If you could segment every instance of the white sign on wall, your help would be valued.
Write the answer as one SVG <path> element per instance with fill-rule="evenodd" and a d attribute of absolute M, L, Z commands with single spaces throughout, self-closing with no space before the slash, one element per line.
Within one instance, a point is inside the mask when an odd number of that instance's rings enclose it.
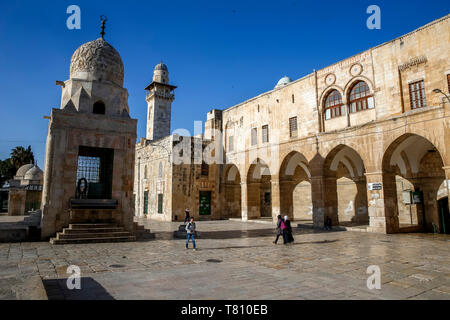
<path fill-rule="evenodd" d="M 382 183 L 380 182 L 377 182 L 373 183 L 368 183 L 368 189 L 371 190 L 381 190 L 382 188 Z"/>

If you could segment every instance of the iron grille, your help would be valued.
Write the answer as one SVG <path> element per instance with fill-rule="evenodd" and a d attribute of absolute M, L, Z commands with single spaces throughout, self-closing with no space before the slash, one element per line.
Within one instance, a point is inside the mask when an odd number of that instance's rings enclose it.
<path fill-rule="evenodd" d="M 100 178 L 100 157 L 80 156 L 78 158 L 77 181 L 82 178 L 86 179 L 88 183 L 98 183 Z"/>

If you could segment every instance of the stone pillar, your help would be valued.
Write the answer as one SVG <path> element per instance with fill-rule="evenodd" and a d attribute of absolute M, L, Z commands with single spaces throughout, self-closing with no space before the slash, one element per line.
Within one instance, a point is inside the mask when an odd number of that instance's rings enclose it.
<path fill-rule="evenodd" d="M 272 200 L 271 198 L 272 206 L 272 218 L 274 222 L 277 222 L 277 216 L 282 213 L 281 212 L 281 202 L 280 185 L 280 181 L 277 179 L 272 179 L 271 182 L 271 192 Z"/>
<path fill-rule="evenodd" d="M 436 198 L 437 192 L 442 182 L 442 180 L 438 178 L 418 178 L 414 184 L 415 190 L 421 190 L 423 196 L 422 203 L 417 205 L 417 213 L 419 220 L 423 226 L 425 232 L 434 232 L 433 224 L 435 227 L 437 232 L 442 232 L 441 227 L 441 215 L 439 211 L 438 203 Z"/>
<path fill-rule="evenodd" d="M 294 182 L 291 180 L 285 180 L 280 182 L 280 197 L 281 201 L 280 210 L 280 214 L 284 217 L 286 214 L 292 222 L 294 218 L 293 213 L 293 196 Z"/>
<path fill-rule="evenodd" d="M 328 217 L 331 218 L 332 226 L 339 226 L 338 207 L 337 181 L 336 176 L 324 176 L 323 179 L 323 184 L 324 188 L 323 190 L 323 194 L 325 209 L 325 214 L 324 218 Z"/>
<path fill-rule="evenodd" d="M 247 183 L 243 182 L 242 184 L 241 182 L 241 218 L 243 221 L 247 221 L 248 219 L 248 203 L 247 205 L 248 199 L 248 187 Z"/>
<path fill-rule="evenodd" d="M 373 172 L 365 172 L 367 183 L 382 183 L 382 187 L 381 190 L 370 190 L 367 188 L 369 223 L 368 232 L 391 233 L 398 231 L 399 227 L 396 187 L 395 174 L 391 173 Z"/>
<path fill-rule="evenodd" d="M 255 219 L 260 218 L 261 214 L 260 210 L 261 198 L 261 194 L 260 187 L 261 183 L 257 182 L 253 182 L 255 183 L 248 183 L 247 186 L 247 218 L 250 219 Z"/>
<path fill-rule="evenodd" d="M 314 227 L 319 228 L 324 228 L 325 208 L 324 189 L 323 176 L 311 176 L 310 181 L 311 179 L 311 194 L 313 209 L 313 223 Z"/>

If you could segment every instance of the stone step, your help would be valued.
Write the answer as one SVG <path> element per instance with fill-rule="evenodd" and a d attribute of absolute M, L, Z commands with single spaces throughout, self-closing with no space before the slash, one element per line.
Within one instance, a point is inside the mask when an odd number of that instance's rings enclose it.
<path fill-rule="evenodd" d="M 73 229 L 67 228 L 63 229 L 63 234 L 73 234 L 92 233 L 101 233 L 120 232 L 124 230 L 124 228 L 122 227 L 109 227 L 105 228 L 95 228 L 77 229 Z"/>
<path fill-rule="evenodd" d="M 113 232 L 93 233 L 95 232 L 89 233 L 80 233 L 70 234 L 58 233 L 56 239 L 60 240 L 65 239 L 79 239 L 92 238 L 99 239 L 103 238 L 120 237 L 128 236 L 131 234 L 130 233 L 126 231 L 123 231 L 119 232 Z"/>
<path fill-rule="evenodd" d="M 50 239 L 50 243 L 55 245 L 64 244 L 72 244 L 91 243 L 95 243 L 116 242 L 127 242 L 136 241 L 136 237 L 134 236 L 123 236 L 121 237 L 117 237 L 95 238 L 87 238 L 65 239 L 58 239 L 54 238 Z"/>
<path fill-rule="evenodd" d="M 97 228 L 101 228 L 116 227 L 118 226 L 112 223 L 77 223 L 75 224 L 69 224 L 69 229 L 80 229 Z"/>

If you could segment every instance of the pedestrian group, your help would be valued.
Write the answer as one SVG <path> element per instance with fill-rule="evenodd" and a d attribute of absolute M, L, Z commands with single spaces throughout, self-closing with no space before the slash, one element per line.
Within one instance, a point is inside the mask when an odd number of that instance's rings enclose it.
<path fill-rule="evenodd" d="M 282 216 L 278 214 L 277 219 L 277 229 L 276 238 L 274 242 L 272 243 L 277 244 L 279 237 L 282 236 L 283 240 L 283 244 L 289 244 L 294 242 L 294 239 L 292 233 L 292 229 L 290 221 L 287 215 L 282 218 Z"/>

